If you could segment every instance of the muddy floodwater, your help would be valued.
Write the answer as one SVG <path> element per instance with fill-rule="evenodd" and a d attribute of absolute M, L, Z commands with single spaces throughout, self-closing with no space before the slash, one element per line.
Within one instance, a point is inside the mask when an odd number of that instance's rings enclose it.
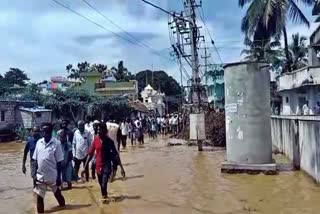
<path fill-rule="evenodd" d="M 320 213 L 320 188 L 314 182 L 301 172 L 283 172 L 276 176 L 256 175 L 226 175 L 220 173 L 220 165 L 224 160 L 226 151 L 219 151 L 198 153 L 195 147 L 178 146 L 174 147 L 167 147 L 165 138 L 148 142 L 142 147 L 133 147 L 129 146 L 127 150 L 121 153 L 127 175 L 127 180 L 118 179 L 109 186 L 109 193 L 114 201 L 107 205 L 101 203 L 97 184 L 94 180 L 84 184 L 75 184 L 73 190 L 63 192 L 68 205 L 62 210 L 58 208 L 51 192 L 46 195 L 45 206 L 47 213 L 70 213 L 83 214 L 88 213 L 115 214 L 119 213 L 142 214 L 214 214 L 219 213 L 223 214 L 232 213 L 238 214 L 247 213 L 284 214 Z M 21 174 L 21 164 L 23 145 L 12 143 L 10 144 L 0 144 L 0 213 L 35 213 L 32 192 L 32 182 L 28 170 L 27 175 Z"/>

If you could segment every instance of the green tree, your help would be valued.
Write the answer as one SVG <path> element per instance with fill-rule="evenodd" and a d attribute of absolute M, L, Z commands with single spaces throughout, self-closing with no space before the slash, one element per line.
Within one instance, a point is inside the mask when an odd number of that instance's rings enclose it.
<path fill-rule="evenodd" d="M 155 90 L 160 91 L 166 94 L 166 96 L 177 95 L 181 94 L 181 88 L 177 81 L 172 77 L 168 75 L 165 71 L 157 71 L 143 70 L 145 71 L 141 71 L 136 74 L 136 80 L 138 81 L 139 93 L 148 85 L 145 84 L 150 84 Z"/>
<path fill-rule="evenodd" d="M 131 71 L 130 73 L 126 67 L 124 67 L 123 61 L 120 61 L 118 64 L 117 68 L 112 66 L 111 71 L 113 75 L 116 80 L 117 81 L 121 82 L 125 82 L 130 80 L 134 78 L 133 77 L 131 73 Z"/>
<path fill-rule="evenodd" d="M 243 54 L 247 56 L 243 59 L 246 61 L 260 61 L 264 60 L 271 63 L 279 59 L 282 55 L 281 42 L 278 40 L 266 42 L 258 41 L 252 41 L 248 38 L 246 38 L 244 43 L 248 48 L 249 49 L 244 49 L 241 54 Z"/>
<path fill-rule="evenodd" d="M 107 65 L 101 64 L 94 64 L 92 65 L 91 66 L 91 71 L 96 71 L 102 74 L 103 72 L 107 71 Z"/>
<path fill-rule="evenodd" d="M 103 117 L 114 115 L 117 119 L 121 119 L 130 115 L 131 110 L 126 99 L 117 97 L 113 98 L 98 97 L 94 96 L 90 96 L 86 91 L 82 90 L 76 90 L 71 88 L 65 91 L 55 90 L 52 95 L 48 96 L 44 100 L 44 105 L 48 108 L 52 109 L 54 115 L 58 118 L 65 118 L 70 120 L 76 123 L 80 119 L 85 119 L 80 116 L 84 116 L 83 113 L 86 114 L 89 107 L 92 107 L 92 115 L 96 118 L 100 120 L 105 118 Z"/>
<path fill-rule="evenodd" d="M 39 84 L 31 83 L 26 86 L 23 94 L 22 94 L 20 99 L 26 101 L 34 101 L 39 105 L 43 105 L 45 100 L 45 96 L 42 94 L 41 93 L 41 88 L 37 85 Z"/>
<path fill-rule="evenodd" d="M 22 70 L 18 68 L 10 68 L 8 72 L 5 73 L 3 81 L 5 81 L 8 86 L 14 86 L 12 85 L 16 84 L 20 86 L 27 86 L 26 81 L 30 80 L 27 76 L 27 74 Z"/>
<path fill-rule="evenodd" d="M 67 65 L 66 68 L 67 72 L 69 73 L 68 78 L 69 78 L 73 79 L 82 81 L 85 79 L 80 75 L 83 73 L 92 71 L 89 63 L 85 61 L 77 64 L 77 68 L 74 68 L 72 64 Z"/>
<path fill-rule="evenodd" d="M 294 70 L 299 69 L 308 65 L 307 55 L 308 51 L 306 43 L 307 39 L 305 36 L 300 36 L 299 33 L 297 33 L 292 35 L 292 41 L 290 45 L 289 46 L 289 51 L 292 64 L 292 67 Z"/>
<path fill-rule="evenodd" d="M 248 38 L 245 39 L 245 44 L 248 48 L 243 50 L 241 54 L 241 55 L 245 55 L 244 61 L 265 61 L 271 64 L 273 70 L 279 72 L 280 72 L 284 65 L 283 64 L 284 58 L 283 53 L 283 49 L 281 48 L 281 44 L 279 40 L 276 40 L 268 42 L 256 41 L 252 41 Z"/>
<path fill-rule="evenodd" d="M 305 25 L 309 27 L 310 25 L 309 21 L 298 6 L 298 3 L 301 3 L 307 6 L 312 6 L 315 2 L 312 0 L 239 0 L 239 6 L 243 7 L 249 3 L 249 6 L 244 17 L 243 17 L 241 29 L 245 33 L 247 37 L 251 38 L 255 41 L 261 41 L 267 43 L 271 40 L 272 37 L 279 38 L 283 33 L 285 49 L 284 47 L 286 59 L 287 69 L 290 73 L 292 71 L 291 64 L 286 27 L 286 19 L 288 18 L 294 23 L 300 23 Z"/>

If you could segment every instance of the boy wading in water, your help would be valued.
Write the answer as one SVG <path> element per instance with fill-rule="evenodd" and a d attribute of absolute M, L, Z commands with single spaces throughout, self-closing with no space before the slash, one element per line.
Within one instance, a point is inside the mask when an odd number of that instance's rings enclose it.
<path fill-rule="evenodd" d="M 43 137 L 38 141 L 32 158 L 35 162 L 35 167 L 36 175 L 34 178 L 34 182 L 35 186 L 33 191 L 36 195 L 37 199 L 37 209 L 38 213 L 44 213 L 44 199 L 47 188 L 51 189 L 60 206 L 65 206 L 65 200 L 61 193 L 60 189 L 58 188 L 61 184 L 61 164 L 64 159 L 63 154 L 60 143 L 52 135 L 53 127 L 51 123 L 46 123 L 42 125 L 43 133 Z"/>
<path fill-rule="evenodd" d="M 111 162 L 117 159 L 118 162 L 121 168 L 121 173 L 124 178 L 125 176 L 125 172 L 120 159 L 119 154 L 115 147 L 113 140 L 110 139 L 107 134 L 107 128 L 105 123 L 100 123 L 98 127 L 98 136 L 95 136 L 93 144 L 89 150 L 89 155 L 86 162 L 85 167 L 89 164 L 91 158 L 93 157 L 94 153 L 96 153 L 96 172 L 98 176 L 98 179 L 101 190 L 102 198 L 104 200 L 108 199 L 108 193 L 107 188 L 108 180 L 110 176 L 112 171 L 111 166 Z M 85 174 L 84 170 L 81 174 Z"/>

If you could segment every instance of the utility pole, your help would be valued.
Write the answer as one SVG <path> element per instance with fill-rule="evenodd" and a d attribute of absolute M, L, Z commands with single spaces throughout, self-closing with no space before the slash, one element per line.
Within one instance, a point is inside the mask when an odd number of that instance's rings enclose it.
<path fill-rule="evenodd" d="M 168 23 L 171 30 L 170 37 L 174 54 L 177 57 L 180 69 L 180 73 L 181 77 L 182 77 L 182 71 L 191 81 L 190 93 L 191 97 L 191 101 L 190 128 L 190 140 L 196 140 L 198 144 L 198 150 L 202 152 L 202 140 L 205 140 L 205 131 L 204 114 L 201 107 L 201 94 L 204 89 L 201 83 L 201 79 L 199 75 L 199 61 L 198 44 L 201 38 L 204 38 L 200 34 L 200 27 L 197 26 L 196 17 L 196 8 L 202 5 L 197 4 L 197 0 L 183 0 L 184 8 L 183 12 L 179 13 L 175 12 L 171 14 L 172 18 Z M 188 72 L 184 68 L 181 61 L 183 59 L 190 65 L 192 72 L 191 78 Z M 184 49 L 186 45 L 188 48 Z"/>
<path fill-rule="evenodd" d="M 205 70 L 205 83 L 207 86 L 208 82 L 208 66 L 209 68 L 208 62 L 208 58 L 212 57 L 210 56 L 212 55 L 207 53 L 208 48 L 205 46 L 204 50 L 205 52 L 205 56 L 201 56 L 201 59 L 202 57 L 205 61 L 205 66 L 204 64 Z"/>
<path fill-rule="evenodd" d="M 182 111 L 183 103 L 183 96 L 184 92 L 183 83 L 182 70 L 182 66 L 181 55 L 179 53 L 178 49 L 173 45 L 172 44 L 173 51 L 174 49 L 174 54 L 175 54 L 178 60 L 179 67 L 180 73 L 180 78 L 181 94 L 181 104 L 180 102 L 181 106 L 180 108 Z"/>
<path fill-rule="evenodd" d="M 200 111 L 201 100 L 200 97 L 200 86 L 199 67 L 199 63 L 197 46 L 198 34 L 198 28 L 196 24 L 196 19 L 195 8 L 198 6 L 195 4 L 195 0 L 186 0 L 185 6 L 187 11 L 188 11 L 188 15 L 187 16 L 189 20 L 190 34 L 190 40 L 191 56 L 192 76 L 192 103 L 197 106 L 195 106 L 196 108 L 196 112 L 199 113 Z"/>

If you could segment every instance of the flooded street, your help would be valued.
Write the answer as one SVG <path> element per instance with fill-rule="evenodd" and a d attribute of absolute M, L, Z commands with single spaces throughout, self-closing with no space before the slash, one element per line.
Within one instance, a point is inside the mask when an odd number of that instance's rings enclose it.
<path fill-rule="evenodd" d="M 93 181 L 87 184 L 76 184 L 73 190 L 63 192 L 68 206 L 60 211 L 51 192 L 47 194 L 45 204 L 48 213 L 89 213 L 115 214 L 119 213 L 142 214 L 149 214 L 166 213 L 179 214 L 190 213 L 195 214 L 236 213 L 286 213 L 318 213 L 320 206 L 319 200 L 320 194 L 320 188 L 310 179 L 301 172 L 283 172 L 276 176 L 254 175 L 226 175 L 220 173 L 220 165 L 224 159 L 225 151 L 219 151 L 198 153 L 196 147 L 187 147 L 183 146 L 171 147 L 166 146 L 165 140 L 158 140 L 146 143 L 144 147 L 128 147 L 127 151 L 121 153 L 127 176 L 127 180 L 118 179 L 109 186 L 109 194 L 116 200 L 107 206 L 99 202 L 100 194 L 97 183 Z M 34 213 L 34 207 L 31 189 L 31 181 L 28 170 L 27 175 L 21 174 L 21 162 L 23 145 L 17 144 L 0 144 L 0 168 L 1 172 L 0 179 L 0 198 L 1 204 L 0 213 Z"/>

